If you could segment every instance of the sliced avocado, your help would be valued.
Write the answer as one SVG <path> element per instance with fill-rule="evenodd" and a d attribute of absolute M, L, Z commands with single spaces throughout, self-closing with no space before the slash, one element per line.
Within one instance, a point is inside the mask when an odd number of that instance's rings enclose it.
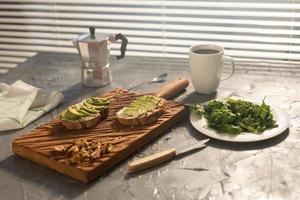
<path fill-rule="evenodd" d="M 139 115 L 141 115 L 147 112 L 147 109 L 144 107 L 133 106 L 128 108 L 137 109 L 139 111 Z"/>
<path fill-rule="evenodd" d="M 149 98 L 145 101 L 150 102 L 155 105 L 157 105 L 160 101 L 160 99 L 156 98 Z"/>
<path fill-rule="evenodd" d="M 106 105 L 106 106 L 110 104 L 110 101 L 106 98 L 97 98 L 100 103 L 100 105 Z"/>
<path fill-rule="evenodd" d="M 146 95 L 147 96 L 143 96 L 139 97 L 132 102 L 129 107 L 124 110 L 126 115 L 133 116 L 137 117 L 147 112 L 152 110 L 156 107 L 160 100 L 160 99 L 154 96 Z"/>
<path fill-rule="evenodd" d="M 83 105 L 86 106 L 90 106 L 91 105 L 88 101 L 84 100 L 86 101 L 83 101 Z"/>
<path fill-rule="evenodd" d="M 99 105 L 88 103 L 92 101 L 84 101 L 83 104 L 89 108 L 90 106 L 94 108 L 93 109 L 98 111 L 103 108 L 107 107 L 109 104 L 108 102 L 108 105 L 104 105 L 100 104 Z"/>
<path fill-rule="evenodd" d="M 140 116 L 140 113 L 141 115 L 144 111 L 138 108 L 134 107 L 126 107 L 123 111 L 125 115 L 132 117 L 136 117 Z"/>
<path fill-rule="evenodd" d="M 152 95 L 144 95 L 146 96 L 142 96 L 137 99 L 148 100 L 146 101 L 153 100 L 157 100 L 155 101 L 161 100 L 157 97 Z"/>
<path fill-rule="evenodd" d="M 161 101 L 160 100 L 158 97 L 154 96 L 146 95 L 147 96 L 142 96 L 137 99 L 137 101 L 141 101 L 148 102 L 152 103 L 156 105 L 157 104 Z"/>
<path fill-rule="evenodd" d="M 84 101 L 92 105 L 98 106 L 102 105 L 106 105 L 106 106 L 110 104 L 110 101 L 106 98 L 92 97 L 87 99 Z"/>
<path fill-rule="evenodd" d="M 98 112 L 93 106 L 89 105 L 90 106 L 83 105 L 81 108 L 81 110 L 83 110 L 90 114 L 96 114 Z"/>
<path fill-rule="evenodd" d="M 93 105 L 94 109 L 98 111 L 99 113 L 100 110 L 105 108 L 106 107 L 108 106 L 97 106 Z"/>
<path fill-rule="evenodd" d="M 93 97 L 83 100 L 81 103 L 71 106 L 59 114 L 59 116 L 60 118 L 65 120 L 74 121 L 78 120 L 83 117 L 89 116 L 93 116 L 98 113 L 100 112 L 100 111 L 103 107 L 107 107 L 110 103 L 108 99 L 107 98 L 103 98 Z"/>
<path fill-rule="evenodd" d="M 76 105 L 74 106 L 72 106 L 68 108 L 68 112 L 69 112 L 74 115 L 81 117 L 82 117 L 86 116 L 82 113 L 78 112 L 78 107 L 80 106 Z"/>
<path fill-rule="evenodd" d="M 155 107 L 156 106 L 151 103 L 144 101 L 138 101 L 134 103 L 133 106 L 138 107 L 140 107 L 144 109 L 145 110 L 150 111 L 148 110 L 153 110 Z"/>
<path fill-rule="evenodd" d="M 77 111 L 85 115 L 86 116 L 91 116 L 92 114 L 88 112 L 83 109 Z"/>
<path fill-rule="evenodd" d="M 144 105 L 137 103 L 133 103 L 135 104 L 132 104 L 128 107 L 135 107 L 138 108 L 143 109 L 146 107 Z"/>
<path fill-rule="evenodd" d="M 81 117 L 77 115 L 75 115 L 68 111 L 70 110 L 67 109 L 60 114 L 60 118 L 64 120 L 76 121 L 77 120 Z"/>
<path fill-rule="evenodd" d="M 67 110 L 62 111 L 59 115 L 59 118 L 64 119 L 65 119 L 65 117 Z"/>

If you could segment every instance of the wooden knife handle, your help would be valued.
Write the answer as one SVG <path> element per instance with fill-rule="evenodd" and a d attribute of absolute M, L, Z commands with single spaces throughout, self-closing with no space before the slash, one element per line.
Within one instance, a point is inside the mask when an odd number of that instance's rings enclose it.
<path fill-rule="evenodd" d="M 147 168 L 154 166 L 171 159 L 171 158 L 175 157 L 176 153 L 176 149 L 174 148 L 167 150 L 162 152 L 151 155 L 147 157 L 136 160 L 128 164 L 128 171 L 131 173 L 146 169 Z"/>
<path fill-rule="evenodd" d="M 185 78 L 180 77 L 173 81 L 171 81 L 164 85 L 158 89 L 153 92 L 158 96 L 166 99 L 170 99 L 171 97 L 175 95 L 179 92 L 183 90 L 189 85 L 189 81 Z"/>

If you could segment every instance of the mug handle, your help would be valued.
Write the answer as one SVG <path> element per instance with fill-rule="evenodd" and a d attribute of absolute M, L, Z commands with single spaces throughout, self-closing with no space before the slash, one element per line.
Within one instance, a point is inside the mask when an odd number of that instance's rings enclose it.
<path fill-rule="evenodd" d="M 227 80 L 231 78 L 234 74 L 235 70 L 235 63 L 233 58 L 229 56 L 223 56 L 223 59 L 226 60 L 230 61 L 232 69 L 229 75 L 229 76 L 226 77 L 221 79 L 221 81 Z"/>

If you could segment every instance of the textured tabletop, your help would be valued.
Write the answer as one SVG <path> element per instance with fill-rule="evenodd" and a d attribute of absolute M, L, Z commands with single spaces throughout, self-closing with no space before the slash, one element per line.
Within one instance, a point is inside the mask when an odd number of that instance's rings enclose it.
<path fill-rule="evenodd" d="M 300 143 L 300 95 L 300 69 L 295 68 L 291 69 L 282 68 L 242 66 L 238 64 L 236 74 L 229 80 L 222 82 L 217 93 L 210 95 L 201 95 L 194 93 L 191 84 L 186 92 L 178 96 L 175 100 L 187 103 L 203 102 L 213 98 L 233 95 L 253 99 L 260 101 L 266 96 L 269 102 L 278 106 L 287 112 L 291 121 L 290 128 L 282 134 L 270 140 L 258 142 L 241 144 L 211 140 L 207 148 L 182 158 L 167 162 L 156 167 L 133 175 L 127 174 L 127 163 L 137 158 L 152 154 L 173 147 L 187 145 L 207 137 L 199 133 L 192 127 L 188 119 L 182 121 L 130 157 L 119 164 L 90 184 L 84 184 L 16 156 L 12 153 L 11 143 L 14 138 L 33 129 L 44 122 L 51 120 L 64 108 L 88 96 L 95 95 L 100 95 L 116 87 L 127 86 L 134 81 L 150 80 L 154 76 L 167 72 L 169 81 L 179 76 L 189 77 L 187 60 L 137 57 L 129 57 L 122 60 L 112 60 L 111 65 L 113 77 L 113 84 L 102 88 L 85 88 L 80 82 L 80 73 L 81 63 L 78 55 L 46 53 L 40 53 L 6 74 L 0 76 L 0 81 L 10 83 L 20 79 L 38 87 L 48 90 L 61 90 L 66 97 L 60 106 L 22 130 L 0 132 L 0 200 L 28 200 L 61 199 L 99 200 L 136 199 L 226 199 L 299 199 L 300 189 Z M 151 84 L 136 89 L 143 91 L 149 91 L 160 86 L 162 84 Z M 225 73 L 229 71 L 225 68 Z"/>

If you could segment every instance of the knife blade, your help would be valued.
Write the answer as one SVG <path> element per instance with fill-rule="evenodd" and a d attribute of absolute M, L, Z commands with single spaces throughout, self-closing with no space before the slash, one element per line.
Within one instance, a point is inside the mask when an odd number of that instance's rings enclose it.
<path fill-rule="evenodd" d="M 176 152 L 176 156 L 178 156 L 189 152 L 192 151 L 199 149 L 200 149 L 206 146 L 205 143 L 206 143 L 210 140 L 208 139 L 204 139 L 206 140 L 202 140 L 198 142 L 196 142 L 193 144 L 179 148 L 177 148 Z"/>
<path fill-rule="evenodd" d="M 177 156 L 186 154 L 187 153 L 193 151 L 198 150 L 206 146 L 205 143 L 206 143 L 210 140 L 209 139 L 205 139 L 195 143 L 191 145 L 185 146 L 181 148 L 172 148 L 155 154 L 136 160 L 128 164 L 128 171 L 131 173 L 143 170 L 157 165 L 161 163 L 169 160 Z"/>

